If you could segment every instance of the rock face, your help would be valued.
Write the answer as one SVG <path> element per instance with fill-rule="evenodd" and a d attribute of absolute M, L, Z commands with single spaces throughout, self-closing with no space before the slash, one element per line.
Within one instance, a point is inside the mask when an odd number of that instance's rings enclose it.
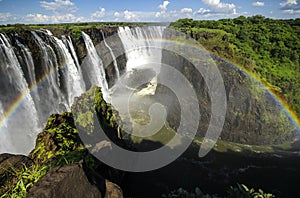
<path fill-rule="evenodd" d="M 55 168 L 50 171 L 33 186 L 29 191 L 27 198 L 47 198 L 49 197 L 56 198 L 64 197 L 69 198 L 78 197 L 101 198 L 101 197 L 108 198 L 122 198 L 123 194 L 121 188 L 117 185 L 102 178 L 98 178 L 101 182 L 96 183 L 91 180 L 86 173 L 82 163 L 73 163 L 75 164 L 64 165 L 66 166 Z"/>
<path fill-rule="evenodd" d="M 35 148 L 30 152 L 29 157 L 18 155 L 4 154 L 0 155 L 0 183 L 1 187 L 0 194 L 8 192 L 7 196 L 24 196 L 28 192 L 27 197 L 99 197 L 112 198 L 123 197 L 123 193 L 120 187 L 116 184 L 111 182 L 121 183 L 123 177 L 123 173 L 107 166 L 91 155 L 89 151 L 84 147 L 75 124 L 75 122 L 82 127 L 86 127 L 82 133 L 86 133 L 88 137 L 96 137 L 96 131 L 93 131 L 95 122 L 100 123 L 107 130 L 109 137 L 115 140 L 120 140 L 118 136 L 119 126 L 116 120 L 119 119 L 117 112 L 113 111 L 111 106 L 104 101 L 100 88 L 96 87 L 92 87 L 88 92 L 77 98 L 72 109 L 77 110 L 74 114 L 87 112 L 91 113 L 92 118 L 84 116 L 83 121 L 81 116 L 74 121 L 72 113 L 66 112 L 59 114 L 54 114 L 50 116 L 44 130 L 38 134 Z M 40 170 L 45 167 L 46 172 L 38 172 L 29 180 L 23 178 L 22 174 L 34 174 L 34 171 L 25 173 L 25 169 L 35 170 Z M 15 188 L 15 186 L 21 179 L 26 188 L 25 192 L 19 193 L 20 188 Z M 96 147 L 97 151 L 104 149 L 96 142 L 102 140 L 96 139 L 97 141 L 92 145 Z"/>
<path fill-rule="evenodd" d="M 121 129 L 121 119 L 118 114 L 118 112 L 113 109 L 111 105 L 107 103 L 103 98 L 100 87 L 93 86 L 90 90 L 83 94 L 79 97 L 75 98 L 74 103 L 71 110 L 73 115 L 76 127 L 80 133 L 80 137 L 86 144 L 88 143 L 94 146 L 102 140 L 100 130 L 102 129 L 111 140 L 119 143 L 123 136 Z"/>
<path fill-rule="evenodd" d="M 116 59 L 120 73 L 124 72 L 126 65 L 126 57 L 124 49 L 122 43 L 120 39 L 117 35 L 118 27 L 87 28 L 74 30 L 70 29 L 66 26 L 65 29 L 61 28 L 51 27 L 47 27 L 47 30 L 50 30 L 53 35 L 60 39 L 64 36 L 70 38 L 74 46 L 76 54 L 78 58 L 79 64 L 82 64 L 84 60 L 87 55 L 87 50 L 83 39 L 81 35 L 81 31 L 83 31 L 89 35 L 93 42 L 99 54 L 101 54 L 101 58 L 105 67 L 106 77 L 107 75 L 107 80 L 110 86 L 114 83 L 116 77 L 113 63 L 113 59 L 111 54 L 103 42 L 104 38 L 109 38 L 109 45 L 116 57 Z M 28 47 L 30 51 L 34 56 L 32 56 L 35 67 L 35 71 L 36 79 L 41 79 L 46 73 L 46 67 L 42 67 L 44 58 L 41 51 L 40 47 L 34 37 L 31 31 L 35 31 L 43 40 L 45 42 L 52 47 L 56 55 L 56 57 L 60 65 L 64 65 L 64 60 L 61 60 L 61 55 L 60 53 L 47 34 L 44 35 L 45 29 L 31 29 L 27 27 L 22 28 L 24 29 L 13 29 L 5 33 L 10 39 L 15 50 L 16 54 L 18 54 L 19 61 L 23 70 L 26 71 L 26 64 L 23 59 L 21 55 L 21 50 L 19 45 L 18 47 L 18 41 Z M 25 71 L 25 77 L 28 78 L 28 76 Z"/>
<path fill-rule="evenodd" d="M 97 186 L 90 183 L 85 173 L 81 164 L 76 163 L 53 169 L 49 172 L 36 183 L 30 190 L 27 197 L 38 198 L 45 198 L 50 197 L 55 198 L 66 197 L 83 197 L 100 198 L 102 197 L 100 189 L 100 186 Z"/>
<path fill-rule="evenodd" d="M 36 145 L 33 151 L 29 155 L 36 163 L 40 163 L 44 162 L 52 157 L 56 155 L 63 155 L 70 152 L 77 150 L 82 145 L 79 135 L 78 137 L 78 132 L 75 126 L 73 118 L 71 113 L 64 113 L 60 114 L 54 114 L 50 116 L 46 125 L 46 126 L 42 132 L 38 134 L 36 141 Z"/>
<path fill-rule="evenodd" d="M 226 92 L 227 108 L 226 118 L 221 136 L 222 139 L 239 143 L 254 144 L 276 144 L 292 140 L 295 136 L 295 128 L 287 116 L 271 95 L 249 76 L 244 73 L 233 65 L 213 55 L 212 59 L 218 67 L 223 78 Z M 178 70 L 191 82 L 196 92 L 198 98 L 201 117 L 197 135 L 199 137 L 203 137 L 207 130 L 211 115 L 210 110 L 211 103 L 208 88 L 200 72 L 186 59 L 168 51 L 164 51 L 162 60 L 165 64 L 174 66 Z M 169 106 L 169 110 L 168 120 L 171 126 L 176 129 L 180 120 L 180 107 L 177 101 L 175 100 L 170 104 L 167 103 L 163 105 Z M 169 91 L 159 85 L 157 93 L 164 93 Z M 161 74 L 163 76 L 168 74 Z"/>

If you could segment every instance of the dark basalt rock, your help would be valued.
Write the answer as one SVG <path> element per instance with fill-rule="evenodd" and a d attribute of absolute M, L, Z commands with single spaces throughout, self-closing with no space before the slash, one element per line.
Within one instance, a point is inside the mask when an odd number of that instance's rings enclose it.
<path fill-rule="evenodd" d="M 109 27 L 93 28 L 79 29 L 76 31 L 67 28 L 63 29 L 52 27 L 47 27 L 47 29 L 51 31 L 53 35 L 60 39 L 61 39 L 62 35 L 66 36 L 70 36 L 78 58 L 80 64 L 82 64 L 87 55 L 87 50 L 83 39 L 81 35 L 81 31 L 83 31 L 89 35 L 95 46 L 99 55 L 100 55 L 103 62 L 105 68 L 106 76 L 108 83 L 110 87 L 114 84 L 116 77 L 116 72 L 114 68 L 113 58 L 109 50 L 105 45 L 103 41 L 103 34 L 105 38 L 111 37 L 108 42 L 108 44 L 112 50 L 116 58 L 118 68 L 121 74 L 124 73 L 127 61 L 124 48 L 122 43 L 120 39 L 117 35 L 118 27 Z M 30 52 L 35 56 L 32 56 L 34 62 L 36 79 L 43 78 L 47 73 L 46 66 L 43 66 L 44 62 L 44 58 L 42 54 L 42 51 L 36 40 L 30 31 L 35 31 L 42 39 L 46 43 L 53 48 L 59 65 L 64 65 L 64 61 L 50 37 L 44 33 L 46 31 L 41 28 L 37 30 L 37 29 L 24 28 L 26 29 L 17 29 L 5 33 L 9 38 L 14 48 L 20 62 L 23 71 L 27 71 L 26 70 L 26 65 L 23 60 L 22 53 L 20 52 L 20 48 L 17 44 L 17 40 L 22 44 L 30 49 Z M 27 82 L 31 85 L 26 72 L 24 72 Z M 91 85 L 87 84 L 87 89 L 91 87 Z"/>
<path fill-rule="evenodd" d="M 32 198 L 37 198 L 50 197 L 54 198 L 67 197 L 84 197 L 99 198 L 103 197 L 101 194 L 100 187 L 93 184 L 89 182 L 89 180 L 84 171 L 82 164 L 76 163 L 77 164 L 64 165 L 66 166 L 56 168 L 47 173 L 44 177 L 39 180 L 29 191 L 27 197 Z"/>
<path fill-rule="evenodd" d="M 227 109 L 225 121 L 221 137 L 224 140 L 241 143 L 258 145 L 269 144 L 279 144 L 284 142 L 293 140 L 295 137 L 295 128 L 288 117 L 270 94 L 249 76 L 230 63 L 216 56 L 212 56 L 211 61 L 215 62 L 223 78 L 227 100 Z M 198 137 L 203 137 L 207 130 L 211 115 L 211 103 L 207 85 L 200 73 L 190 61 L 164 49 L 162 62 L 169 65 L 171 65 L 186 77 L 191 83 L 198 97 L 199 107 L 201 117 L 199 121 L 199 126 L 197 134 Z M 171 103 L 167 103 L 161 102 L 168 107 L 169 114 L 167 118 L 170 126 L 176 129 L 180 120 L 180 106 L 176 100 Z M 165 88 L 159 85 L 157 93 L 165 94 L 169 91 Z M 168 75 L 162 73 L 161 76 Z M 186 104 L 188 109 L 189 104 Z M 193 115 L 193 110 L 190 111 Z M 205 60 L 203 60 L 205 65 Z"/>
<path fill-rule="evenodd" d="M 101 197 L 110 198 L 123 197 L 121 188 L 116 184 L 121 184 L 124 177 L 124 173 L 118 170 L 112 168 L 104 164 L 97 159 L 84 147 L 75 124 L 85 130 L 82 131 L 87 137 L 91 137 L 95 142 L 93 151 L 98 152 L 104 148 L 98 146 L 102 139 L 95 139 L 97 131 L 93 131 L 95 123 L 101 123 L 101 124 L 111 139 L 121 142 L 120 132 L 118 119 L 120 119 L 117 113 L 103 98 L 100 88 L 96 87 L 92 87 L 89 91 L 76 99 L 73 108 L 75 116 L 73 119 L 73 114 L 69 112 L 65 112 L 60 114 L 54 114 L 50 116 L 45 127 L 42 132 L 38 134 L 35 148 L 30 152 L 29 157 L 20 155 L 4 154 L 0 155 L 0 183 L 1 187 L 0 194 L 1 195 L 7 192 L 11 193 L 15 193 L 12 189 L 21 180 L 20 175 L 33 167 L 46 167 L 46 172 L 41 173 L 39 181 L 29 181 L 30 186 L 27 189 L 28 197 Z M 94 116 L 91 120 L 85 114 Z M 26 187 L 28 181 L 23 181 Z M 83 117 L 79 117 L 82 113 Z"/>

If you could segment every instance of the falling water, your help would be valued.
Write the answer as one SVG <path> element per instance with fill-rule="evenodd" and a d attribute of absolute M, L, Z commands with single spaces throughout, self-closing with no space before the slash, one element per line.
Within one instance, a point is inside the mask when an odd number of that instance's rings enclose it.
<path fill-rule="evenodd" d="M 5 112 L 10 110 L 11 106 L 11 101 L 17 101 L 21 98 L 23 98 L 22 103 L 18 107 L 18 113 L 15 114 L 13 120 L 6 120 L 7 124 L 0 128 L 1 137 L 5 138 L 5 141 L 2 141 L 0 147 L 1 152 L 21 152 L 27 152 L 33 147 L 34 143 L 34 138 L 39 127 L 38 115 L 32 98 L 29 91 L 27 83 L 20 65 L 11 45 L 8 40 L 4 34 L 0 34 L 0 47 L 2 51 L 0 61 L 1 64 L 0 73 L 1 88 L 0 95 L 1 108 L 0 113 L 1 113 L 0 118 L 5 118 Z M 30 122 L 23 122 L 30 117 Z M 4 120 L 1 120 L 1 125 L 3 124 Z M 8 130 L 11 133 L 7 133 Z"/>
<path fill-rule="evenodd" d="M 119 27 L 118 32 L 124 46 L 126 53 L 127 59 L 126 70 L 129 71 L 135 69 L 149 68 L 151 63 L 160 63 L 162 52 L 162 42 L 158 42 L 154 41 L 162 39 L 163 33 L 165 27 L 161 26 L 152 26 L 148 27 L 138 27 L 134 28 L 124 27 Z M 150 68 L 154 69 L 158 74 L 160 70 L 159 66 Z"/>
<path fill-rule="evenodd" d="M 20 41 L 16 39 L 16 42 L 17 44 L 20 48 L 23 56 L 22 56 L 25 62 L 25 63 L 29 78 L 29 80 L 28 84 L 30 85 L 34 85 L 36 84 L 36 80 L 34 68 L 34 64 L 31 52 L 30 51 L 26 46 L 19 42 Z"/>
<path fill-rule="evenodd" d="M 71 37 L 69 35 L 67 39 L 65 36 L 62 36 L 63 39 L 68 46 L 71 52 L 71 54 L 74 60 L 79 72 L 81 73 L 81 70 L 79 62 L 75 51 L 74 47 L 72 43 Z"/>
<path fill-rule="evenodd" d="M 41 115 L 46 115 L 50 113 L 57 113 L 64 110 L 68 110 L 67 102 L 65 98 L 60 89 L 60 85 L 58 67 L 57 58 L 54 51 L 51 46 L 44 42 L 41 38 L 36 32 L 32 31 L 32 33 L 37 42 L 38 45 L 42 53 L 43 58 L 40 66 L 42 70 L 45 70 L 46 77 L 42 83 L 42 86 L 38 87 L 39 96 L 43 102 L 38 109 L 42 110 Z M 49 112 L 50 108 L 52 110 Z"/>
<path fill-rule="evenodd" d="M 0 34 L 0 81 L 1 85 L 0 94 L 0 132 L 2 140 L 0 144 L 0 152 L 21 153 L 27 153 L 33 148 L 35 140 L 37 134 L 45 124 L 50 114 L 69 110 L 75 96 L 79 96 L 87 88 L 92 84 L 102 87 L 103 95 L 107 101 L 110 96 L 105 71 L 101 58 L 101 52 L 98 53 L 90 37 L 86 33 L 82 32 L 82 36 L 87 50 L 87 56 L 83 61 L 84 64 L 80 65 L 78 58 L 70 37 L 57 38 L 48 30 L 39 30 L 39 32 L 30 31 L 40 53 L 36 60 L 28 47 L 20 40 L 14 37 L 17 48 L 14 49 L 4 34 Z M 161 57 L 161 53 L 160 46 L 150 40 L 161 37 L 163 28 L 159 27 L 151 28 L 119 28 L 120 37 L 126 51 L 126 55 L 128 60 L 127 66 L 130 68 L 142 68 L 146 64 L 159 61 Z M 103 43 L 109 51 L 113 60 L 113 64 L 116 76 L 119 80 L 119 72 L 117 61 L 112 49 L 104 38 Z M 36 91 L 30 93 L 29 88 L 33 88 L 37 85 Z M 18 58 L 13 50 L 18 50 Z M 152 46 L 158 48 L 159 50 L 150 47 Z M 36 66 L 34 61 L 38 61 Z"/>
<path fill-rule="evenodd" d="M 72 105 L 74 98 L 81 95 L 85 90 L 85 85 L 81 75 L 77 69 L 77 68 L 73 59 L 67 48 L 61 40 L 49 33 L 49 35 L 53 38 L 55 42 L 54 42 L 57 47 L 60 51 L 63 56 L 63 64 L 65 65 L 61 65 L 60 68 L 62 68 L 63 77 L 65 84 L 67 90 L 66 90 L 68 97 L 68 104 L 69 108 Z"/>
<path fill-rule="evenodd" d="M 107 100 L 109 96 L 107 80 L 106 81 L 106 76 L 103 64 L 101 59 L 98 54 L 94 45 L 90 37 L 86 33 L 82 32 L 82 34 L 88 53 L 86 59 L 88 62 L 86 65 L 86 67 L 82 68 L 84 72 L 88 74 L 89 79 L 93 85 L 97 85 L 101 87 L 104 98 Z"/>
<path fill-rule="evenodd" d="M 104 35 L 102 31 L 101 34 L 102 32 L 103 41 L 106 47 L 108 48 L 113 59 L 113 63 L 116 74 L 116 78 L 117 76 L 116 80 L 118 80 L 120 76 L 120 73 L 118 67 L 117 61 L 115 56 L 111 48 L 107 43 Z"/>

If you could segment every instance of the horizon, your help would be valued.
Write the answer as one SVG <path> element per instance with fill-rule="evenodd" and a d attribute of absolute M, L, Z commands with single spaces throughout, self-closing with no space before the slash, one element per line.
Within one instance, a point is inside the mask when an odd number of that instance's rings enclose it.
<path fill-rule="evenodd" d="M 36 0 L 32 1 L 26 0 L 0 0 L 0 25 L 15 24 L 55 24 L 95 22 L 137 22 L 142 23 L 173 22 L 182 18 L 191 18 L 195 20 L 216 20 L 226 18 L 236 18 L 240 16 L 250 17 L 257 15 L 261 15 L 267 18 L 276 19 L 293 19 L 300 18 L 300 5 L 297 0 L 268 0 L 256 1 L 220 0 L 193 0 L 185 1 L 164 0 L 153 0 L 145 2 L 130 0 L 122 2 L 115 0 L 84 0 L 41 0 L 43 1 Z"/>

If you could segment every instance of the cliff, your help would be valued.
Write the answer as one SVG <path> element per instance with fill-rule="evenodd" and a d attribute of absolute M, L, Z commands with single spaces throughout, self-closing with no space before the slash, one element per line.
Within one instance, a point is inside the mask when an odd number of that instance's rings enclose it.
<path fill-rule="evenodd" d="M 74 121 L 72 113 L 68 112 L 58 114 L 54 114 L 50 116 L 46 125 L 42 132 L 38 134 L 35 147 L 30 153 L 28 157 L 24 156 L 17 156 L 6 154 L 2 154 L 0 159 L 1 173 L 1 192 L 2 196 L 34 197 L 59 197 L 63 194 L 65 196 L 99 197 L 122 197 L 122 191 L 119 186 L 107 180 L 109 180 L 120 183 L 122 178 L 122 174 L 112 168 L 108 167 L 92 156 L 82 142 L 75 124 L 80 127 L 84 125 L 86 129 L 91 129 L 95 125 L 94 122 L 100 122 L 104 129 L 110 133 L 110 137 L 114 139 L 118 139 L 118 125 L 115 119 L 119 119 L 117 112 L 113 112 L 110 105 L 103 100 L 100 88 L 96 87 L 92 87 L 89 91 L 77 98 L 72 107 L 73 110 L 82 110 L 88 107 L 93 110 L 91 120 L 84 122 L 80 118 Z M 82 134 L 86 132 L 86 136 L 93 135 L 93 131 L 85 130 L 80 132 Z M 88 106 L 92 103 L 94 105 Z"/>

